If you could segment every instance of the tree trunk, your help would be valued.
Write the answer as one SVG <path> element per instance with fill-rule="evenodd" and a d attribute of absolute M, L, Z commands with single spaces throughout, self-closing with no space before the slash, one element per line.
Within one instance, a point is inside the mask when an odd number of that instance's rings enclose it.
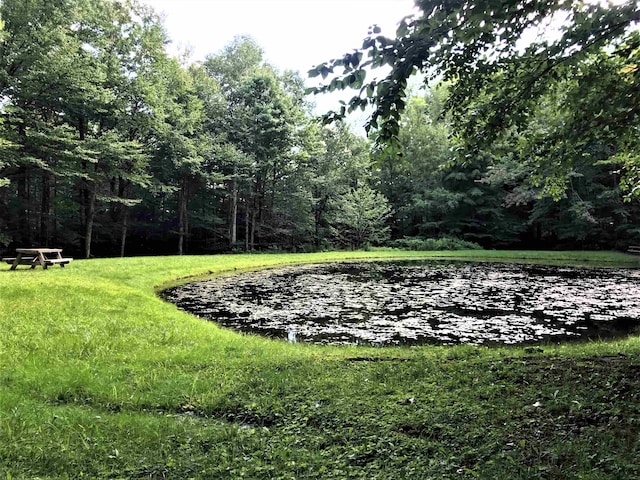
<path fill-rule="evenodd" d="M 121 227 L 120 250 L 120 257 L 125 257 L 125 251 L 126 241 L 128 226 L 129 208 L 123 205 L 122 223 Z"/>
<path fill-rule="evenodd" d="M 23 246 L 32 246 L 33 242 L 30 221 L 31 223 L 30 213 L 32 209 L 28 175 L 28 170 L 26 167 L 21 169 L 17 183 L 18 191 L 18 195 L 20 202 L 18 213 L 18 228 L 20 241 L 26 245 Z"/>
<path fill-rule="evenodd" d="M 249 251 L 249 225 L 250 221 L 249 206 L 248 202 L 245 202 L 245 251 Z"/>
<path fill-rule="evenodd" d="M 19 202 L 18 205 L 18 212 L 17 216 L 18 224 L 16 229 L 18 233 L 17 239 L 25 246 L 32 246 L 33 241 L 30 222 L 31 222 L 30 213 L 32 210 L 29 183 L 29 171 L 28 167 L 21 167 L 17 176 L 17 190 Z M 18 126 L 18 134 L 20 138 L 20 152 L 26 154 L 27 152 L 26 127 L 22 121 Z"/>
<path fill-rule="evenodd" d="M 96 186 L 89 183 L 89 180 L 83 180 L 81 184 L 80 200 L 80 217 L 84 227 L 85 236 L 84 249 L 84 254 L 85 258 L 90 259 L 93 225 L 95 214 L 95 204 Z M 79 115 L 76 126 L 80 142 L 85 142 L 88 125 L 85 117 Z M 87 161 L 83 159 L 82 164 L 82 171 L 90 179 L 89 169 L 89 165 Z"/>
<path fill-rule="evenodd" d="M 252 252 L 255 248 L 255 241 L 256 219 L 256 211 L 254 207 L 251 212 L 251 218 L 250 239 L 250 249 Z"/>
<path fill-rule="evenodd" d="M 49 173 L 43 171 L 42 178 L 41 207 L 40 224 L 40 238 L 41 244 L 48 247 L 51 239 L 50 225 L 51 223 L 51 178 Z"/>
<path fill-rule="evenodd" d="M 237 179 L 234 172 L 234 176 L 232 186 L 231 210 L 230 229 L 230 247 L 233 248 L 237 241 L 237 227 L 238 205 L 238 194 Z"/>
<path fill-rule="evenodd" d="M 316 205 L 314 215 L 314 232 L 315 240 L 314 242 L 317 250 L 319 250 L 321 245 L 320 230 L 322 220 L 325 209 L 328 202 L 328 197 L 325 195 Z"/>
<path fill-rule="evenodd" d="M 96 189 L 95 185 L 94 185 L 87 188 L 87 201 L 86 210 L 85 233 L 85 238 L 84 253 L 86 259 L 90 258 L 91 254 L 92 233 L 95 215 L 96 199 Z"/>
<path fill-rule="evenodd" d="M 119 209 L 119 218 L 121 222 L 120 249 L 120 257 L 124 257 L 125 253 L 126 239 L 128 231 L 128 227 L 129 207 L 122 202 Z M 117 194 L 120 199 L 124 199 L 127 197 L 127 193 L 130 182 L 118 176 L 117 182 L 118 186 L 117 190 Z"/>
<path fill-rule="evenodd" d="M 259 178 L 257 178 L 254 185 L 253 205 L 251 211 L 251 219 L 250 240 L 249 244 L 252 251 L 255 250 L 256 239 L 255 241 L 256 233 L 256 226 L 259 221 L 262 225 L 263 217 L 263 204 L 265 188 L 265 182 Z"/>
<path fill-rule="evenodd" d="M 58 222 L 56 216 L 56 210 L 52 208 L 52 215 L 50 221 L 51 237 L 54 242 L 58 242 Z M 55 177 L 53 177 L 52 182 L 52 198 L 58 198 L 57 181 Z"/>
<path fill-rule="evenodd" d="M 181 182 L 181 187 L 179 193 L 178 205 L 179 221 L 179 230 L 178 255 L 183 255 L 186 249 L 186 237 L 188 233 L 188 220 L 187 197 L 187 180 L 183 178 Z"/>

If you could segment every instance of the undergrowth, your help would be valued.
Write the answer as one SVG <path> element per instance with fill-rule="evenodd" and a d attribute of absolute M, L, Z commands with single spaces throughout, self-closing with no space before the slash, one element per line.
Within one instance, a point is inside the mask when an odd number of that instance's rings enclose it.
<path fill-rule="evenodd" d="M 640 341 L 637 337 L 609 342 L 494 348 L 472 346 L 401 348 L 326 347 L 285 343 L 230 332 L 182 312 L 157 298 L 157 288 L 181 278 L 293 263 L 408 256 L 455 256 L 466 258 L 621 265 L 637 266 L 637 258 L 614 254 L 539 252 L 483 252 L 437 253 L 382 251 L 296 255 L 251 255 L 114 259 L 75 261 L 64 269 L 0 271 L 0 478 L 170 478 L 291 479 L 314 478 L 405 479 L 450 478 L 570 478 L 615 479 L 640 477 Z"/>
<path fill-rule="evenodd" d="M 468 250 L 480 250 L 481 246 L 474 242 L 467 241 L 452 237 L 434 238 L 425 238 L 407 237 L 390 242 L 391 247 L 407 250 L 420 251 L 445 251 Z"/>

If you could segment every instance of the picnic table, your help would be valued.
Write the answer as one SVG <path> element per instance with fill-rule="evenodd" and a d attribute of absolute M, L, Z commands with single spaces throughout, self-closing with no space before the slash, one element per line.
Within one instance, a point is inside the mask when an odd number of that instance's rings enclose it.
<path fill-rule="evenodd" d="M 62 249 L 56 248 L 16 248 L 16 257 L 8 258 L 2 258 L 3 261 L 11 265 L 10 270 L 15 270 L 19 264 L 30 265 L 32 270 L 39 265 L 46 269 L 48 266 L 58 264 L 63 267 L 74 259 L 70 258 L 66 258 L 62 257 Z"/>

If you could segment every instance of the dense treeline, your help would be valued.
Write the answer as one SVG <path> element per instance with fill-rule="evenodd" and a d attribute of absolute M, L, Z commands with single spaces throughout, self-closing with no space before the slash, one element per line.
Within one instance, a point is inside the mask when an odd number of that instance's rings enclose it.
<path fill-rule="evenodd" d="M 370 173 L 367 143 L 343 126 L 320 129 L 313 120 L 305 103 L 303 82 L 295 72 L 280 73 L 263 60 L 260 48 L 248 38 L 239 38 L 200 65 L 185 66 L 165 54 L 166 35 L 154 12 L 134 1 L 72 0 L 62 2 L 5 0 L 0 4 L 3 22 L 0 64 L 1 127 L 0 243 L 4 245 L 62 245 L 85 256 L 121 254 L 207 252 L 234 249 L 303 249 L 362 245 L 374 231 L 361 233 L 358 225 L 337 229 L 345 216 L 341 210 L 349 196 L 366 191 Z"/>
<path fill-rule="evenodd" d="M 354 248 L 406 237 L 430 238 L 455 237 L 490 247 L 544 247 L 621 248 L 639 238 L 637 201 L 625 202 L 615 164 L 593 162 L 593 158 L 608 160 L 610 144 L 599 138 L 589 144 L 590 161 L 574 162 L 562 195 L 539 180 L 530 160 L 558 156 L 560 126 L 579 109 L 579 90 L 568 84 L 547 95 L 525 127 L 514 128 L 462 165 L 453 161 L 460 143 L 442 106 L 448 97 L 447 84 L 411 98 L 398 136 L 402 155 L 372 150 L 371 143 L 353 133 L 342 123 L 323 128 L 312 117 L 302 78 L 295 72 L 280 72 L 264 61 L 260 47 L 248 38 L 238 38 L 200 64 L 186 65 L 164 53 L 167 37 L 155 12 L 135 1 L 75 0 L 1 0 L 0 13 L 0 248 L 33 245 L 61 246 L 78 256 L 213 252 L 239 250 Z M 615 66 L 600 67 L 615 76 Z"/>
<path fill-rule="evenodd" d="M 610 143 L 604 144 L 596 139 L 580 147 L 586 149 L 587 155 L 574 162 L 568 176 L 567 187 L 555 197 L 545 190 L 546 186 L 532 162 L 536 160 L 531 151 L 541 147 L 552 149 L 555 145 L 539 136 L 553 134 L 566 108 L 566 101 L 552 98 L 537 109 L 525 131 L 512 130 L 501 141 L 497 141 L 464 164 L 457 161 L 461 140 L 455 136 L 443 110 L 448 93 L 444 84 L 422 97 L 410 96 L 398 136 L 401 155 L 381 155 L 380 189 L 389 199 L 395 211 L 393 227 L 394 236 L 427 237 L 452 236 L 476 242 L 486 247 L 505 248 L 624 249 L 640 240 L 640 206 L 638 201 L 621 188 L 621 166 L 611 161 Z M 551 156 L 563 157 L 557 152 L 551 152 Z"/>
<path fill-rule="evenodd" d="M 415 0 L 418 13 L 402 20 L 393 39 L 382 34 L 378 28 L 372 28 L 360 47 L 313 68 L 309 73 L 327 80 L 313 90 L 320 93 L 353 88 L 354 96 L 338 110 L 323 115 L 325 123 L 342 118 L 346 112 L 368 107 L 373 109 L 367 125 L 378 147 L 389 152 L 387 183 L 398 182 L 398 189 L 388 185 L 383 191 L 393 200 L 398 212 L 396 231 L 411 235 L 458 234 L 492 246 L 522 244 L 533 247 L 621 247 L 638 239 L 638 211 L 636 200 L 640 195 L 640 66 L 640 3 L 636 0 L 615 2 L 595 1 L 462 0 L 453 2 L 438 0 Z M 423 113 L 409 97 L 411 75 L 421 72 L 429 89 L 445 82 L 447 89 L 439 117 Z M 441 128 L 445 128 L 452 152 L 436 148 L 421 133 L 441 140 L 437 145 L 446 145 Z M 375 67 L 387 68 L 381 78 L 371 79 L 368 72 Z M 422 175 L 425 171 L 434 172 L 436 165 L 459 165 L 441 169 L 441 175 Z M 399 163 L 394 153 L 406 155 Z"/>

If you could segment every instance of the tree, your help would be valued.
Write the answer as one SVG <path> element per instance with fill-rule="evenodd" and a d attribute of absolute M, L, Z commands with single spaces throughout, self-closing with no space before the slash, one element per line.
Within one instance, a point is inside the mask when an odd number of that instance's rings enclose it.
<path fill-rule="evenodd" d="M 0 44 L 2 43 L 6 34 L 4 31 L 4 23 L 0 17 Z M 10 145 L 5 139 L 0 136 L 0 152 L 1 152 Z M 0 177 L 0 188 L 1 188 L 9 184 L 9 180 L 5 178 Z M 7 164 L 0 159 L 0 171 L 2 171 Z M 0 127 L 2 120 L 0 117 Z"/>
<path fill-rule="evenodd" d="M 345 123 L 340 122 L 330 126 L 310 125 L 304 151 L 308 154 L 303 188 L 308 191 L 310 202 L 310 215 L 311 223 L 309 233 L 313 240 L 313 248 L 318 249 L 324 248 L 332 239 L 330 220 L 336 215 L 333 210 L 336 200 L 358 186 L 366 184 L 373 179 L 369 147 L 367 140 L 353 133 Z"/>
<path fill-rule="evenodd" d="M 265 246 L 274 243 L 279 243 L 285 230 L 291 230 L 282 223 L 290 224 L 277 203 L 295 165 L 298 136 L 296 132 L 305 123 L 303 96 L 299 78 L 287 72 L 282 75 L 263 61 L 261 49 L 250 38 L 238 37 L 217 55 L 208 57 L 204 65 L 210 75 L 219 82 L 226 98 L 226 109 L 220 120 L 224 134 L 225 141 L 234 146 L 238 154 L 228 157 L 236 160 L 236 164 L 228 164 L 225 173 L 230 185 L 231 197 L 228 203 L 230 225 L 237 225 L 241 205 L 244 212 L 244 245 L 246 250 L 251 250 L 261 243 Z M 236 227 L 230 227 L 230 244 L 235 243 L 237 232 Z"/>
<path fill-rule="evenodd" d="M 61 109 L 50 93 L 53 86 L 51 72 L 59 71 L 68 52 L 64 47 L 69 43 L 69 36 L 60 22 L 70 11 L 61 7 L 45 4 L 10 1 L 0 4 L 0 12 L 4 25 L 4 38 L 0 45 L 0 91 L 2 119 L 2 137 L 13 144 L 13 148 L 6 150 L 4 175 L 11 183 L 4 192 L 9 198 L 6 219 L 8 236 L 27 245 L 31 244 L 34 235 L 41 236 L 36 228 L 48 225 L 50 180 L 51 174 L 59 169 L 59 159 L 52 156 L 55 151 L 70 152 L 70 131 L 62 127 L 59 114 Z M 64 75 L 54 75 L 64 80 Z"/>
<path fill-rule="evenodd" d="M 15 189 L 17 203 L 10 217 L 14 240 L 31 244 L 36 236 L 39 243 L 47 244 L 53 239 L 52 232 L 56 231 L 65 242 L 76 243 L 82 237 L 84 256 L 90 256 L 96 216 L 117 206 L 127 207 L 137 201 L 126 196 L 131 183 L 146 183 L 145 164 L 146 158 L 139 134 L 142 122 L 150 117 L 142 87 L 145 71 L 163 54 L 164 37 L 156 15 L 134 2 L 79 0 L 75 2 L 24 2 L 5 0 L 0 6 L 6 29 L 6 38 L 0 46 L 0 95 L 3 99 L 4 136 L 14 144 L 7 173 Z M 56 229 L 59 221 L 56 210 L 66 196 L 75 200 L 77 224 L 68 230 Z M 70 225 L 71 219 L 65 218 L 65 224 Z"/>
<path fill-rule="evenodd" d="M 379 166 L 380 190 L 389 200 L 394 209 L 393 234 L 397 236 L 410 236 L 419 235 L 429 237 L 437 237 L 443 234 L 441 227 L 442 222 L 459 204 L 461 200 L 459 193 L 447 190 L 444 185 L 447 167 L 453 160 L 453 144 L 450 138 L 451 132 L 446 120 L 442 116 L 442 100 L 446 98 L 446 87 L 430 89 L 425 96 L 412 95 L 409 99 L 406 113 L 402 120 L 398 140 L 400 155 L 384 151 L 377 152 L 376 157 Z"/>
<path fill-rule="evenodd" d="M 177 235 L 177 253 L 181 255 L 186 253 L 192 229 L 190 204 L 197 194 L 218 179 L 216 169 L 212 164 L 216 145 L 216 141 L 207 129 L 207 109 L 212 109 L 216 101 L 217 85 L 208 83 L 206 74 L 198 67 L 182 68 L 176 59 L 169 59 L 162 67 L 162 73 L 160 122 L 154 132 L 153 142 L 155 154 L 151 164 L 151 169 L 156 180 L 159 194 L 171 202 L 171 208 L 164 207 L 170 214 L 169 223 L 172 233 Z"/>
<path fill-rule="evenodd" d="M 384 196 L 366 185 L 352 189 L 334 200 L 332 208 L 334 215 L 331 221 L 332 232 L 340 244 L 347 246 L 352 249 L 357 249 L 372 244 L 378 244 L 388 240 L 389 228 L 386 222 L 391 214 L 391 208 L 387 200 Z"/>
<path fill-rule="evenodd" d="M 11 145 L 7 140 L 2 137 L 2 119 L 0 116 L 0 172 L 3 172 L 7 165 L 2 159 L 7 148 Z M 10 184 L 10 180 L 0 176 L 0 205 L 2 205 L 4 211 L 8 210 L 3 188 Z M 3 218 L 0 222 L 0 245 L 4 245 L 9 243 L 9 238 L 4 231 L 5 227 Z M 4 23 L 0 17 L 0 44 L 2 43 L 6 35 L 4 31 Z"/>
<path fill-rule="evenodd" d="M 571 79 L 589 55 L 605 55 L 622 65 L 618 73 L 624 78 L 612 103 L 622 108 L 616 116 L 602 118 L 629 140 L 624 152 L 637 151 L 634 133 L 640 108 L 637 96 L 640 75 L 637 66 L 640 62 L 640 38 L 632 30 L 640 18 L 638 2 L 632 1 L 617 5 L 567 0 L 509 0 L 505 2 L 466 0 L 455 2 L 439 0 L 416 0 L 422 14 L 401 20 L 395 39 L 384 37 L 375 26 L 360 49 L 314 68 L 309 72 L 311 76 L 333 77 L 329 83 L 314 89 L 316 93 L 348 88 L 360 90 L 339 112 L 329 112 L 324 119 L 330 122 L 349 111 L 373 105 L 374 110 L 367 127 L 375 131 L 380 145 L 394 144 L 398 138 L 401 116 L 405 110 L 407 81 L 417 70 L 427 74 L 427 81 L 444 80 L 453 82 L 447 108 L 451 112 L 455 130 L 462 140 L 458 161 L 468 161 L 484 146 L 489 144 L 512 125 L 526 125 L 530 111 L 542 96 L 559 81 Z M 389 66 L 390 72 L 383 80 L 366 82 L 367 68 Z M 557 38 L 542 38 L 532 42 L 527 41 L 535 29 L 558 30 Z M 627 154 L 629 189 L 634 192 L 635 156 Z"/>
<path fill-rule="evenodd" d="M 527 124 L 519 127 L 513 126 L 491 145 L 483 148 L 482 154 L 491 158 L 491 165 L 483 180 L 496 186 L 502 185 L 507 193 L 504 202 L 506 208 L 519 210 L 522 218 L 527 220 L 531 236 L 540 244 L 602 248 L 606 245 L 622 248 L 637 241 L 632 219 L 637 215 L 638 201 L 624 193 L 622 185 L 624 166 L 616 152 L 624 151 L 627 140 L 616 125 L 622 123 L 614 118 L 628 111 L 624 105 L 629 99 L 623 99 L 615 91 L 626 88 L 619 67 L 611 56 L 593 55 L 578 66 L 578 73 L 568 80 L 559 82 L 545 94 L 531 111 Z M 612 93 L 610 102 L 604 99 L 607 91 Z M 523 209 L 529 211 L 522 216 Z"/>
<path fill-rule="evenodd" d="M 242 146 L 242 140 L 248 133 L 248 116 L 241 97 L 242 84 L 249 78 L 265 67 L 262 50 L 254 40 L 248 37 L 238 36 L 218 53 L 207 56 L 204 65 L 205 70 L 212 79 L 218 83 L 224 95 L 224 107 L 216 122 L 215 129 L 227 143 L 225 161 L 221 164 L 228 193 L 227 206 L 228 232 L 228 243 L 230 248 L 236 248 L 238 241 L 238 228 L 241 204 L 245 210 L 244 224 L 246 228 L 245 239 L 245 250 L 249 247 L 248 232 L 249 205 L 248 198 L 255 165 L 252 153 Z"/>

